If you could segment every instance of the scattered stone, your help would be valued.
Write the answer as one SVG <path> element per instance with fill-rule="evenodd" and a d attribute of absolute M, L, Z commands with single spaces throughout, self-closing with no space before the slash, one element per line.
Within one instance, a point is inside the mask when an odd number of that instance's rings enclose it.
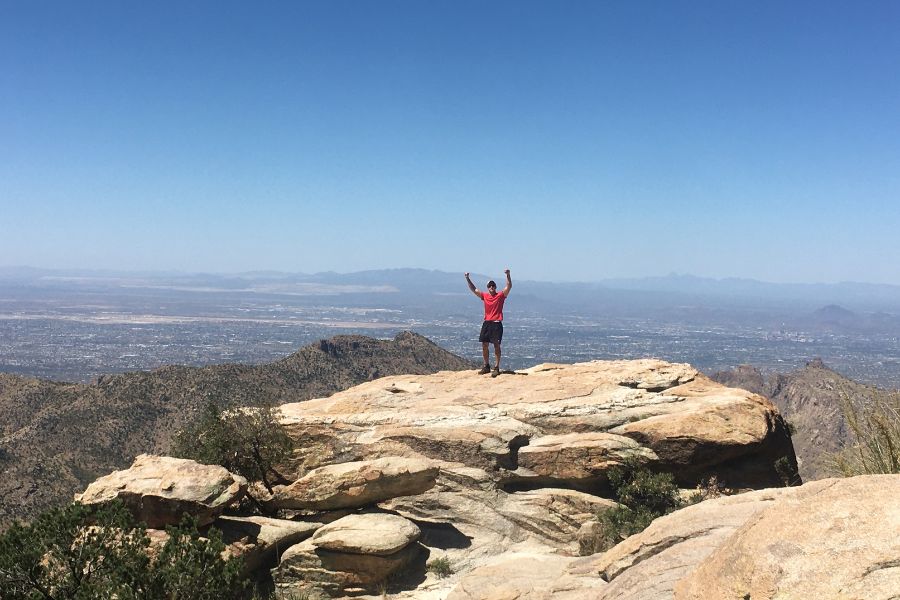
<path fill-rule="evenodd" d="M 203 465 L 191 460 L 149 455 L 139 455 L 129 469 L 117 471 L 100 478 L 88 486 L 86 490 L 74 499 L 86 505 L 103 505 L 119 498 L 138 521 L 153 529 L 159 529 L 179 523 L 185 514 L 193 515 L 201 526 L 211 523 L 226 507 L 240 499 L 246 491 L 247 481 L 219 466 Z"/>

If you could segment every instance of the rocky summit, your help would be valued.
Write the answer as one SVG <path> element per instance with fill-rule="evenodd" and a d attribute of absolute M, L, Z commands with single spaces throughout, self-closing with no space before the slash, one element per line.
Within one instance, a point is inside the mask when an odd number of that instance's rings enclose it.
<path fill-rule="evenodd" d="M 712 474 L 730 488 L 757 488 L 783 485 L 783 474 L 774 466 L 781 458 L 795 472 L 794 453 L 786 427 L 774 405 L 761 396 L 716 384 L 689 365 L 652 360 L 600 361 L 570 365 L 546 364 L 491 379 L 466 371 L 417 376 L 390 376 L 363 384 L 323 399 L 282 405 L 283 422 L 296 438 L 302 451 L 294 468 L 296 475 L 326 464 L 398 456 L 439 461 L 447 468 L 481 470 L 498 488 L 509 492 L 540 488 L 567 488 L 603 495 L 609 468 L 620 464 L 624 456 L 637 456 L 654 469 L 673 473 L 682 487 L 693 487 Z"/>
<path fill-rule="evenodd" d="M 235 518 L 226 509 L 212 524 L 225 530 L 230 554 L 252 558 L 257 577 L 268 569 L 279 597 L 434 600 L 568 600 L 837 597 L 862 600 L 895 598 L 900 581 L 896 560 L 900 476 L 870 476 L 785 487 L 799 482 L 792 444 L 785 424 L 774 405 L 761 396 L 713 382 L 688 365 L 651 360 L 542 365 L 492 378 L 470 371 L 382 377 L 325 398 L 282 405 L 282 419 L 299 449 L 282 471 L 294 481 L 277 489 L 266 502 L 284 518 Z M 653 470 L 670 472 L 686 489 L 715 479 L 736 494 L 707 499 L 657 519 L 647 528 L 603 552 L 580 557 L 602 525 L 596 515 L 617 506 L 610 491 L 610 470 L 634 459 Z M 203 487 L 202 481 L 186 485 L 168 480 L 157 501 L 190 506 L 175 494 Z M 127 485 L 128 471 L 116 474 L 118 485 Z M 209 484 L 223 480 L 221 473 L 209 471 Z M 203 470 L 180 468 L 171 472 L 200 474 Z"/>

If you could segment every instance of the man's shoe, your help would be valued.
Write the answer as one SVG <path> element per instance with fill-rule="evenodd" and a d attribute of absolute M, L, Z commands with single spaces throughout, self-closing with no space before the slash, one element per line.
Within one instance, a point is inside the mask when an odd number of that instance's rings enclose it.
<path fill-rule="evenodd" d="M 499 368 L 494 368 L 491 373 L 491 378 L 496 377 L 500 375 L 500 371 Z"/>
<path fill-rule="evenodd" d="M 479 375 L 481 375 L 489 373 L 491 369 L 489 365 L 485 364 L 478 372 Z"/>

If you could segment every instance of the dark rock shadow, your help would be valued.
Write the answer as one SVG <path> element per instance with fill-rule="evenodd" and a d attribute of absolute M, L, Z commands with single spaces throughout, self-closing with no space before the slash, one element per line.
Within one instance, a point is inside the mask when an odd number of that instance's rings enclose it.
<path fill-rule="evenodd" d="M 426 521 L 411 520 L 420 528 L 422 533 L 419 541 L 425 546 L 442 550 L 469 548 L 472 544 L 472 538 L 464 534 L 453 525 L 449 523 L 442 522 L 438 523 Z"/>

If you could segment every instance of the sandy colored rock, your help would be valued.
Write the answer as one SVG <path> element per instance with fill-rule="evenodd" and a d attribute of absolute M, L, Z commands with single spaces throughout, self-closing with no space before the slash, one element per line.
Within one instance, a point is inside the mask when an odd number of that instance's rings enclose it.
<path fill-rule="evenodd" d="M 212 525 L 222 532 L 223 541 L 227 546 L 226 551 L 229 556 L 242 558 L 245 572 L 250 573 L 264 567 L 269 569 L 275 566 L 280 555 L 289 547 L 307 538 L 322 525 L 318 523 L 270 518 L 259 516 L 240 517 L 236 516 L 220 516 Z"/>
<path fill-rule="evenodd" d="M 574 553 L 577 551 L 577 533 L 585 523 L 595 520 L 597 513 L 618 506 L 614 501 L 573 490 L 548 488 L 543 488 L 535 490 L 515 493 L 508 495 L 497 509 L 498 514 L 528 533 L 529 536 L 549 546 Z"/>
<path fill-rule="evenodd" d="M 433 487 L 439 470 L 427 460 L 396 457 L 387 457 L 365 461 L 356 461 L 320 467 L 311 471 L 292 484 L 275 488 L 272 504 L 279 508 L 325 510 L 362 507 L 395 497 L 420 494 Z"/>
<path fill-rule="evenodd" d="M 675 600 L 698 600 L 712 597 L 769 600 L 792 598 L 839 598 L 849 600 L 895 600 L 900 594 L 900 504 L 900 475 L 874 475 L 842 479 L 821 480 L 798 488 L 751 518 L 674 587 Z"/>
<path fill-rule="evenodd" d="M 407 567 L 411 562 L 424 553 L 424 549 L 417 543 L 410 544 L 398 552 L 388 555 L 358 554 L 333 552 L 317 548 L 310 539 L 289 548 L 283 555 L 279 566 L 271 571 L 277 592 L 283 595 L 309 593 L 323 593 L 333 596 L 341 596 L 353 592 L 367 591 L 374 592 L 378 584 Z"/>
<path fill-rule="evenodd" d="M 589 486 L 605 481 L 607 472 L 610 468 L 621 464 L 628 457 L 639 457 L 647 462 L 658 459 L 655 453 L 642 447 L 638 442 L 625 436 L 601 432 L 586 432 L 544 436 L 534 439 L 518 451 L 518 468 L 515 472 L 505 476 L 504 481 L 528 480 L 543 481 L 553 481 L 573 486 Z"/>
<path fill-rule="evenodd" d="M 598 592 L 606 583 L 598 578 L 593 580 L 569 576 L 566 571 L 571 559 L 563 556 L 523 554 L 511 554 L 500 561 L 477 568 L 462 577 L 445 599 L 450 600 L 593 600 Z"/>
<path fill-rule="evenodd" d="M 311 537 L 311 543 L 318 548 L 330 551 L 357 554 L 389 555 L 397 552 L 419 538 L 421 532 L 415 524 L 400 516 L 388 514 L 371 513 L 350 515 L 322 527 Z"/>
<path fill-rule="evenodd" d="M 750 519 L 770 506 L 779 498 L 794 493 L 795 488 L 778 488 L 757 491 L 709 500 L 682 509 L 653 521 L 647 529 L 626 539 L 606 552 L 586 558 L 572 566 L 583 574 L 588 572 L 609 582 L 597 596 L 597 600 L 671 600 L 675 583 L 690 571 Z"/>
<path fill-rule="evenodd" d="M 788 433 L 774 406 L 762 397 L 714 383 L 689 366 L 649 359 L 630 361 L 597 361 L 567 365 L 544 364 L 490 381 L 471 372 L 443 372 L 431 375 L 380 378 L 326 398 L 281 406 L 282 421 L 298 440 L 315 430 L 316 446 L 328 449 L 319 460 L 360 460 L 386 456 L 420 457 L 481 469 L 509 482 L 536 477 L 543 486 L 568 487 L 576 479 L 586 486 L 603 484 L 603 470 L 631 448 L 653 458 L 659 469 L 674 472 L 683 487 L 694 487 L 704 478 L 716 473 L 724 485 L 736 488 L 756 488 L 783 485 L 774 463 L 784 456 L 790 465 L 796 464 Z M 302 464 L 315 467 L 316 452 L 303 454 Z M 571 447 L 555 436 L 573 436 Z"/>
<path fill-rule="evenodd" d="M 81 494 L 76 496 L 76 500 L 88 505 L 102 505 L 117 499 L 121 500 L 138 521 L 146 524 L 149 528 L 158 529 L 180 522 L 186 513 L 196 517 L 200 526 L 210 523 L 228 506 L 242 497 L 247 487 L 247 482 L 242 477 L 232 474 L 222 467 L 203 465 L 191 460 L 149 455 L 139 455 L 129 469 L 114 472 L 95 481 Z"/>

